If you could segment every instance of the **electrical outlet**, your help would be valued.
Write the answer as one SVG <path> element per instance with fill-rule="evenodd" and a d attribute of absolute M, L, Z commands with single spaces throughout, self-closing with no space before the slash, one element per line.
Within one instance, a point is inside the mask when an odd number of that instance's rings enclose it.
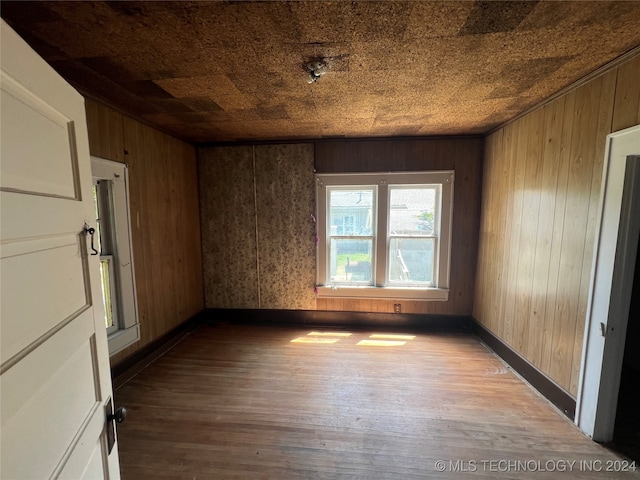
<path fill-rule="evenodd" d="M 398 314 L 401 313 L 401 304 L 397 303 L 395 304 L 394 305 L 394 313 Z"/>

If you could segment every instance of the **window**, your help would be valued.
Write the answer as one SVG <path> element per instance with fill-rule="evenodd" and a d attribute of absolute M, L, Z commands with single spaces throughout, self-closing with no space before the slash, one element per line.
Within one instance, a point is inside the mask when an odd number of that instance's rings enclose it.
<path fill-rule="evenodd" d="M 354 216 L 348 215 L 343 216 L 336 216 L 332 218 L 331 228 L 332 232 L 341 235 L 347 235 L 355 233 L 355 220 Z"/>
<path fill-rule="evenodd" d="M 94 245 L 100 256 L 100 276 L 105 315 L 104 320 L 108 335 L 110 355 L 114 354 L 140 339 L 137 311 L 131 243 L 127 167 L 123 164 L 94 157 L 92 158 L 93 191 L 96 221 L 96 232 Z"/>
<path fill-rule="evenodd" d="M 437 172 L 354 174 L 317 174 L 318 235 L 320 239 L 318 249 L 318 296 L 324 297 L 380 298 L 448 300 L 454 171 L 438 171 Z"/>

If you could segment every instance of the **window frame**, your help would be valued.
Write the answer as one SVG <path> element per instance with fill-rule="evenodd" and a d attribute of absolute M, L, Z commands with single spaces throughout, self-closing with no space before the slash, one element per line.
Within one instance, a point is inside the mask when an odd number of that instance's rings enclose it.
<path fill-rule="evenodd" d="M 327 226 L 326 241 L 329 245 L 333 239 L 339 240 L 343 239 L 347 239 L 367 241 L 371 241 L 371 248 L 372 252 L 371 263 L 371 282 L 375 277 L 375 272 L 373 269 L 376 263 L 377 220 L 375 214 L 377 208 L 376 204 L 377 192 L 377 186 L 366 185 L 371 186 L 372 196 L 372 220 L 370 228 L 371 230 L 371 235 L 359 234 L 334 234 L 330 232 L 329 219 L 327 215 Z M 355 186 L 349 185 L 345 186 L 339 185 L 330 185 L 337 191 L 350 189 Z M 357 285 L 357 283 L 349 282 L 343 282 L 337 281 L 334 285 L 343 286 L 350 286 Z M 327 257 L 327 277 L 331 276 L 331 269 L 329 264 L 331 258 Z M 363 286 L 368 286 L 369 281 L 358 282 Z M 356 188 L 364 186 L 362 185 L 357 185 Z M 326 200 L 328 205 L 329 199 Z M 343 214 L 342 218 L 346 217 Z"/>
<path fill-rule="evenodd" d="M 318 235 L 317 260 L 317 293 L 319 298 L 366 298 L 447 301 L 449 296 L 454 189 L 455 172 L 451 170 L 438 171 L 369 173 L 338 173 L 316 174 L 316 207 Z M 437 240 L 434 246 L 434 286 L 422 286 L 394 285 L 387 283 L 389 263 L 390 235 L 388 229 L 390 210 L 390 186 L 412 187 L 420 185 L 437 185 L 440 189 L 440 201 L 436 201 L 436 211 L 439 215 L 438 227 L 435 232 Z M 373 212 L 375 229 L 372 233 L 374 238 L 374 247 L 372 252 L 373 272 L 373 285 L 348 285 L 344 283 L 331 283 L 329 275 L 329 254 L 330 230 L 328 208 L 329 196 L 327 192 L 331 187 L 346 188 L 375 187 Z"/>
<path fill-rule="evenodd" d="M 107 264 L 108 269 L 109 287 L 109 291 L 112 295 L 111 302 L 111 315 L 113 324 L 107 327 L 107 334 L 108 336 L 118 331 L 120 323 L 119 319 L 120 315 L 117 299 L 119 295 L 116 278 L 117 274 L 114 268 L 116 255 L 115 254 L 114 236 L 115 228 L 113 224 L 113 209 L 112 200 L 113 196 L 112 187 L 112 181 L 94 177 L 93 182 L 95 193 L 97 223 L 95 236 L 96 236 L 95 246 L 99 252 L 100 262 L 100 278 L 102 283 L 104 279 L 103 262 Z M 101 285 L 104 298 L 105 287 Z M 105 311 L 108 310 L 105 303 Z"/>
<path fill-rule="evenodd" d="M 109 354 L 113 355 L 136 342 L 140 339 L 140 334 L 132 243 L 131 235 L 132 231 L 131 226 L 128 186 L 129 182 L 127 165 L 97 157 L 91 156 L 92 174 L 94 183 L 100 180 L 109 181 L 109 197 L 101 199 L 102 203 L 107 205 L 108 218 L 101 228 L 105 235 L 109 237 L 110 247 L 111 265 L 112 269 L 111 274 L 115 276 L 116 299 L 115 304 L 116 315 L 112 316 L 118 323 L 116 328 L 107 328 L 109 349 Z"/>

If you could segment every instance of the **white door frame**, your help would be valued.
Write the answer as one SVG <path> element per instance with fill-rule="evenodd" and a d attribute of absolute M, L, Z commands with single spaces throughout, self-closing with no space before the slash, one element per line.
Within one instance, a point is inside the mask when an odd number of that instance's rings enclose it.
<path fill-rule="evenodd" d="M 600 201 L 587 309 L 581 369 L 575 421 L 581 430 L 596 441 L 607 442 L 612 440 L 614 427 L 624 350 L 640 225 L 640 157 L 628 157 L 634 155 L 640 155 L 640 125 L 607 135 Z"/>

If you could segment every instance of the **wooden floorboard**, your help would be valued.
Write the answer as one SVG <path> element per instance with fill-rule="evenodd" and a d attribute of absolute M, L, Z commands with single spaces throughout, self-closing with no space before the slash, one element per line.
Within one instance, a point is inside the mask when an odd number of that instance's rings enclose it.
<path fill-rule="evenodd" d="M 369 338 L 378 332 L 354 331 L 348 336 L 310 335 L 313 329 L 232 325 L 203 326 L 114 392 L 117 405 L 126 405 L 129 418 L 118 427 L 122 479 L 367 479 L 482 478 L 581 479 L 640 478 L 638 473 L 604 471 L 624 467 L 624 460 L 581 434 L 573 425 L 510 370 L 472 335 L 461 333 L 418 333 L 413 339 Z M 374 346 L 356 345 L 363 340 L 407 342 L 397 346 Z M 334 343 L 291 343 L 298 338 L 326 340 L 337 339 Z"/>

